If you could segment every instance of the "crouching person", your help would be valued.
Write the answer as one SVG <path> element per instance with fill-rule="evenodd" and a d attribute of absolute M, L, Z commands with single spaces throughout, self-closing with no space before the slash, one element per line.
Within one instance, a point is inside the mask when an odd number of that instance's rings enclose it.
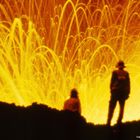
<path fill-rule="evenodd" d="M 70 94 L 70 98 L 65 101 L 64 104 L 63 110 L 64 108 L 64 110 L 68 110 L 74 112 L 79 112 L 77 113 L 81 114 L 81 104 L 78 96 L 78 92 L 75 88 L 71 90 Z"/>

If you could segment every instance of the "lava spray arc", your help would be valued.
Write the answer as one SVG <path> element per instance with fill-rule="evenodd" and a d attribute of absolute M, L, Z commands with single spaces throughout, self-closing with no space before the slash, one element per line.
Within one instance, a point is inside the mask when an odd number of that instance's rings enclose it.
<path fill-rule="evenodd" d="M 140 113 L 139 109 L 140 105 L 140 73 L 139 75 L 140 67 L 140 8 L 139 10 L 140 2 L 135 0 L 122 1 L 104 0 L 89 1 L 83 0 L 49 0 L 45 1 L 41 0 L 21 0 L 12 1 L 6 0 L 1 0 L 0 3 L 0 100 L 10 103 L 27 106 L 34 102 L 44 103 L 50 106 L 61 110 L 65 100 L 69 94 L 71 88 L 75 87 L 78 89 L 82 107 L 82 114 L 88 121 L 96 123 L 105 123 L 107 118 L 108 105 L 110 93 L 109 88 L 111 73 L 114 68 L 116 63 L 119 59 L 123 59 L 127 65 L 126 69 L 129 71 L 131 80 L 131 91 L 130 98 L 127 102 L 125 112 L 124 121 L 128 121 L 140 119 Z M 114 117 L 114 123 L 116 118 Z"/>

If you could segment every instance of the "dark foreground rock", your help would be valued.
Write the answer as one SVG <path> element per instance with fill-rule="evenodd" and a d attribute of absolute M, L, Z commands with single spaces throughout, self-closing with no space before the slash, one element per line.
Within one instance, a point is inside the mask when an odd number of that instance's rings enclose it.
<path fill-rule="evenodd" d="M 103 125 L 95 125 L 91 123 L 87 123 L 84 117 L 80 116 L 79 114 L 67 111 L 59 111 L 55 109 L 49 108 L 48 106 L 40 104 L 33 103 L 31 106 L 25 107 L 16 106 L 13 104 L 9 104 L 0 102 L 0 140 L 136 140 L 140 139 L 140 121 L 130 122 L 125 123 L 119 126 L 107 127 L 109 126 Z"/>

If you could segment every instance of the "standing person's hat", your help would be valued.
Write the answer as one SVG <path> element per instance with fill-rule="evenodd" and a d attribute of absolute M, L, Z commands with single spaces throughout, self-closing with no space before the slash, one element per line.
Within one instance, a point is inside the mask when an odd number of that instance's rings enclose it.
<path fill-rule="evenodd" d="M 121 60 L 117 63 L 116 67 L 121 68 L 119 67 L 125 68 L 127 66 L 125 66 L 123 61 Z"/>

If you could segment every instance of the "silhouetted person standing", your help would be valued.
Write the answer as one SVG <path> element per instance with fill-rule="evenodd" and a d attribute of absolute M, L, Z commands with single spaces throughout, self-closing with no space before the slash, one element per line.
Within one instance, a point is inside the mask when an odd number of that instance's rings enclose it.
<path fill-rule="evenodd" d="M 64 108 L 62 109 L 67 110 L 74 112 L 77 112 L 81 114 L 81 106 L 80 101 L 78 97 L 78 93 L 76 89 L 72 89 L 70 94 L 70 98 L 65 101 L 64 104 Z"/>
<path fill-rule="evenodd" d="M 129 97 L 130 89 L 130 81 L 129 74 L 128 72 L 124 70 L 125 66 L 123 61 L 119 61 L 116 66 L 118 69 L 113 71 L 112 74 L 110 86 L 111 94 L 111 96 L 109 104 L 109 108 L 107 124 L 108 125 L 110 126 L 112 117 L 113 117 L 114 110 L 116 106 L 118 100 L 120 106 L 120 110 L 118 119 L 117 124 L 121 124 L 122 118 L 123 118 L 124 110 L 125 100 Z"/>

